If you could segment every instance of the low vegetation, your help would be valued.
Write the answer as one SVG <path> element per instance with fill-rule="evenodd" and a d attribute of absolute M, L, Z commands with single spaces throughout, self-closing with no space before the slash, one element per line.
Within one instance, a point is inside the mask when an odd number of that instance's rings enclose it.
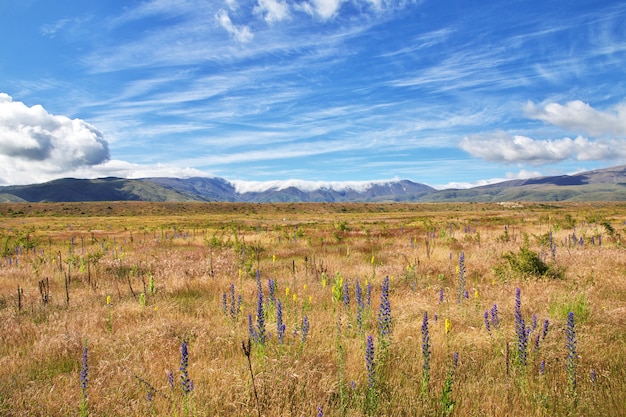
<path fill-rule="evenodd" d="M 21 416 L 414 416 L 511 416 L 625 415 L 626 411 L 626 269 L 623 253 L 626 205 L 620 204 L 360 204 L 306 204 L 126 203 L 2 203 L 0 209 L 0 415 Z"/>

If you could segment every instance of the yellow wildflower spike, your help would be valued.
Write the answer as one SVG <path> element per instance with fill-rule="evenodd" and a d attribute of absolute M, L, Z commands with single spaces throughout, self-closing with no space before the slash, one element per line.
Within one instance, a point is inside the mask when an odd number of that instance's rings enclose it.
<path fill-rule="evenodd" d="M 111 297 L 112 296 L 108 295 L 106 297 L 106 305 L 111 305 Z"/>
<path fill-rule="evenodd" d="M 451 328 L 451 322 L 449 318 L 446 318 L 445 321 L 445 326 L 444 324 L 445 330 L 445 334 L 448 334 L 450 332 Z"/>
<path fill-rule="evenodd" d="M 372 255 L 371 260 L 371 264 L 374 264 L 375 263 L 375 259 L 374 255 Z"/>
<path fill-rule="evenodd" d="M 274 255 L 276 254 L 272 255 L 272 262 L 275 263 L 276 261 L 276 255 Z"/>
<path fill-rule="evenodd" d="M 475 289 L 474 293 L 474 297 L 477 301 L 479 298 L 479 290 L 477 289 Z"/>
<path fill-rule="evenodd" d="M 307 284 L 304 284 L 303 289 L 305 292 L 307 289 Z"/>
<path fill-rule="evenodd" d="M 288 297 L 289 295 L 289 291 L 290 293 L 289 287 L 286 287 L 285 290 L 285 296 Z"/>
<path fill-rule="evenodd" d="M 324 278 L 326 277 L 322 278 L 322 287 L 325 288 L 327 284 L 326 278 Z"/>
<path fill-rule="evenodd" d="M 294 304 L 297 300 L 297 295 L 295 292 L 292 297 L 293 299 Z"/>
<path fill-rule="evenodd" d="M 312 300 L 313 300 L 312 296 L 309 296 L 308 298 L 309 304 L 312 304 Z"/>

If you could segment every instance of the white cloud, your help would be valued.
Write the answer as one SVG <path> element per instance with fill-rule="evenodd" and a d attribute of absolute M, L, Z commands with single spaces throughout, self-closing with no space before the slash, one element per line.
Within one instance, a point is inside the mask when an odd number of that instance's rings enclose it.
<path fill-rule="evenodd" d="M 229 9 L 234 10 L 236 10 L 238 7 L 239 6 L 237 0 L 225 0 L 225 2 L 229 8 Z"/>
<path fill-rule="evenodd" d="M 184 178 L 195 177 L 214 177 L 210 173 L 193 168 L 181 168 L 176 166 L 163 164 L 147 165 L 137 164 L 119 160 L 111 160 L 97 166 L 89 167 L 83 167 L 72 171 L 70 176 L 81 178 L 97 178 L 108 177 L 133 178 L 166 177 Z"/>
<path fill-rule="evenodd" d="M 262 15 L 264 20 L 269 24 L 290 18 L 289 5 L 283 0 L 258 0 L 258 5 L 253 9 L 256 14 Z"/>
<path fill-rule="evenodd" d="M 460 143 L 461 148 L 472 155 L 488 161 L 507 163 L 527 163 L 533 165 L 541 165 L 559 162 L 569 159 L 573 159 L 581 161 L 602 160 L 613 160 L 626 158 L 626 142 L 617 140 L 599 140 L 593 141 L 580 136 L 575 139 L 567 138 L 548 140 L 538 140 L 523 136 L 517 135 L 512 136 L 505 132 L 499 131 L 487 134 L 470 136 L 463 138 Z"/>
<path fill-rule="evenodd" d="M 15 183 L 29 182 L 82 167 L 88 167 L 100 164 L 109 160 L 108 142 L 104 139 L 102 133 L 93 126 L 80 119 L 74 119 L 50 114 L 40 105 L 29 107 L 21 102 L 15 102 L 8 94 L 0 93 L 0 182 Z"/>
<path fill-rule="evenodd" d="M 530 101 L 525 105 L 525 112 L 528 117 L 544 121 L 571 131 L 581 131 L 591 136 L 608 135 L 613 135 L 622 136 L 626 135 L 626 105 L 621 105 L 611 112 L 605 112 L 594 109 L 590 105 L 579 100 L 574 100 L 563 105 L 556 103 L 548 103 L 542 108 L 540 108 Z"/>
<path fill-rule="evenodd" d="M 62 19 L 50 24 L 45 24 L 41 26 L 40 31 L 41 34 L 48 37 L 54 37 L 59 30 L 63 29 L 70 21 L 70 19 Z"/>
<path fill-rule="evenodd" d="M 222 9 L 215 16 L 219 23 L 227 32 L 233 36 L 240 42 L 245 43 L 250 41 L 253 39 L 253 35 L 249 28 L 245 25 L 239 26 L 234 25 L 229 17 L 228 12 Z"/>
<path fill-rule="evenodd" d="M 303 11 L 307 12 L 312 15 L 316 15 L 323 20 L 326 20 L 336 16 L 339 9 L 343 0 L 311 0 L 311 2 L 303 2 L 300 6 Z"/>

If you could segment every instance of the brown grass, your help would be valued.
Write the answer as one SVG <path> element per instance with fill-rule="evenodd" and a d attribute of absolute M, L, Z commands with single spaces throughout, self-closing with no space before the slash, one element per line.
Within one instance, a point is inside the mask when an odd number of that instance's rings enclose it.
<path fill-rule="evenodd" d="M 248 313 L 255 317 L 257 305 L 256 269 L 260 270 L 265 299 L 268 295 L 267 278 L 275 278 L 286 327 L 285 345 L 277 342 L 274 306 L 268 309 L 267 328 L 272 335 L 264 347 L 253 342 L 252 360 L 262 416 L 315 416 L 321 406 L 325 416 L 387 415 L 392 416 L 443 415 L 441 398 L 446 378 L 452 377 L 453 415 L 481 416 L 622 415 L 626 412 L 626 278 L 623 238 L 626 206 L 619 204 L 527 204 L 510 208 L 495 204 L 174 204 L 138 203 L 0 204 L 0 317 L 0 416 L 79 416 L 82 346 L 89 347 L 88 413 L 97 416 L 191 415 L 198 416 L 257 416 L 248 366 L 240 344 L 248 339 Z M 393 329 L 384 362 L 377 364 L 376 406 L 366 406 L 367 378 L 364 357 L 366 335 L 373 335 L 380 356 L 377 316 L 383 277 L 389 276 Z M 525 243 L 552 266 L 549 251 L 538 242 L 550 230 L 557 245 L 555 267 L 564 272 L 561 279 L 494 274 L 505 253 L 517 253 Z M 521 288 L 523 316 L 528 326 L 536 313 L 539 328 L 530 334 L 527 367 L 515 365 L 514 293 Z M 565 339 L 566 313 L 576 311 L 577 352 L 576 391 L 568 390 Z M 422 317 L 428 311 L 432 369 L 427 390 L 422 390 Z M 362 333 L 356 324 L 355 279 L 364 287 L 372 283 L 371 308 L 365 308 Z M 180 344 L 189 341 L 189 373 L 195 389 L 185 398 L 180 389 Z M 222 293 L 228 293 L 232 283 L 243 300 L 241 313 L 234 319 L 222 312 Z M 350 284 L 351 308 L 332 300 L 332 287 L 338 275 Z M 483 312 L 497 302 L 502 326 L 488 335 L 483 322 Z M 465 254 L 467 300 L 457 303 L 459 253 Z M 550 331 L 537 352 L 532 345 L 544 319 L 550 319 Z M 51 298 L 45 306 L 39 291 L 39 281 L 48 278 Z M 304 344 L 299 333 L 304 314 L 311 320 L 311 330 Z M 583 247 L 572 243 L 571 233 L 584 237 Z M 167 384 L 170 369 L 176 378 L 174 390 Z M 452 353 L 459 352 L 459 366 L 452 368 Z M 152 276 L 157 293 L 145 292 Z M 612 237 L 601 224 L 605 221 L 615 229 Z M 451 332 L 445 334 L 445 319 L 451 321 Z M 545 360 L 545 376 L 538 371 L 541 360 Z M 69 273 L 69 304 L 64 287 Z M 444 289 L 445 301 L 439 304 L 439 289 Z M 510 356 L 507 376 L 506 345 Z M 22 292 L 18 309 L 18 287 Z"/>

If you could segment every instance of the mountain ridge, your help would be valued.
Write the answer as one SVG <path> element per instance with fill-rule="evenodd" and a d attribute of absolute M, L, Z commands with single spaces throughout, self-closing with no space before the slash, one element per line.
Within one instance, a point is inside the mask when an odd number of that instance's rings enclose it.
<path fill-rule="evenodd" d="M 0 202 L 46 202 L 120 201 L 189 202 L 248 202 L 253 203 L 298 202 L 484 202 L 511 201 L 626 201 L 626 165 L 583 172 L 571 175 L 547 176 L 507 181 L 464 189 L 448 189 L 438 190 L 430 186 L 409 180 L 392 180 L 385 182 L 375 182 L 357 187 L 346 183 L 345 187 L 338 186 L 300 187 L 293 185 L 282 187 L 278 184 L 259 191 L 238 191 L 235 183 L 219 177 L 199 177 L 183 178 L 157 177 L 134 179 L 127 179 L 112 177 L 93 179 L 64 178 L 38 184 L 6 186 L 0 187 Z"/>

